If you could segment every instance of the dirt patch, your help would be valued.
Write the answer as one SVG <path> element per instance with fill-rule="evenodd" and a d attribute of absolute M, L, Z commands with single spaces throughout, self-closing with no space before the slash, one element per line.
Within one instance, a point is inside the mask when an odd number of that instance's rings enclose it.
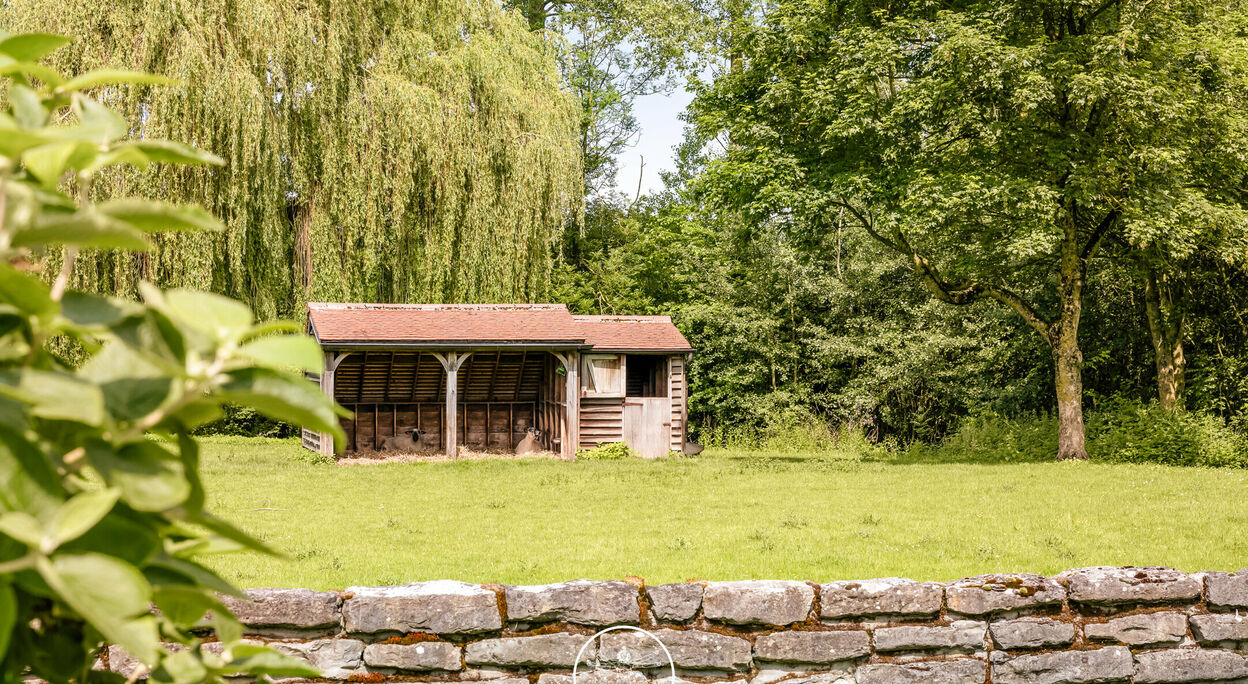
<path fill-rule="evenodd" d="M 439 463 L 452 461 L 504 459 L 560 459 L 559 454 L 546 451 L 517 455 L 510 451 L 493 450 L 479 451 L 460 446 L 457 459 L 448 458 L 442 451 L 402 452 L 387 450 L 363 450 L 348 452 L 336 460 L 336 465 L 343 466 L 368 465 L 390 463 Z"/>

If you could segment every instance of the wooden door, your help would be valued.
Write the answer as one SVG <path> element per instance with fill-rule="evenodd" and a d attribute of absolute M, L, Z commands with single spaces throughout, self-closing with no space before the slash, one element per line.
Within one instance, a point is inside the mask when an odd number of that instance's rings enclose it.
<path fill-rule="evenodd" d="M 668 455 L 671 431 L 670 420 L 670 400 L 666 397 L 631 397 L 624 400 L 623 423 L 624 440 L 640 455 L 645 458 L 658 458 Z"/>

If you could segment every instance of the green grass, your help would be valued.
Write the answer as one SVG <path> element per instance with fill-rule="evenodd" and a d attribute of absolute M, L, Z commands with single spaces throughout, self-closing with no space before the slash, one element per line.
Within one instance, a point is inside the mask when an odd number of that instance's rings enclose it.
<path fill-rule="evenodd" d="M 213 437 L 205 442 L 203 468 L 212 509 L 289 555 L 287 560 L 247 553 L 216 556 L 211 564 L 240 586 L 296 586 L 325 589 L 447 578 L 484 583 L 542 583 L 584 577 L 603 579 L 637 575 L 652 584 L 690 579 L 796 578 L 820 581 L 890 576 L 942 581 L 992 571 L 1054 572 L 1083 565 L 1162 564 L 1188 571 L 1238 569 L 1248 561 L 1248 470 L 1095 463 L 965 463 L 806 453 L 708 451 L 696 458 L 578 462 L 512 460 L 343 467 L 308 462 L 296 441 Z"/>

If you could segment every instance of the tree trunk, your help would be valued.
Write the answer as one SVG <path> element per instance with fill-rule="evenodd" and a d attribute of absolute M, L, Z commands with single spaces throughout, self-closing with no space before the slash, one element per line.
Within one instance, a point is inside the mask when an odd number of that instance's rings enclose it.
<path fill-rule="evenodd" d="M 1053 346 L 1058 423 L 1058 460 L 1087 460 L 1085 429 L 1082 407 L 1082 355 L 1072 330 L 1070 334 L 1059 333 L 1059 338 Z"/>
<path fill-rule="evenodd" d="M 1077 340 L 1082 306 L 1082 292 L 1085 275 L 1085 262 L 1079 251 L 1072 220 L 1061 249 L 1059 284 L 1060 308 L 1057 320 L 1052 326 L 1048 335 L 1054 356 L 1058 425 L 1058 445 L 1057 460 L 1087 460 L 1085 428 L 1082 407 L 1082 354 Z"/>
<path fill-rule="evenodd" d="M 1182 409 L 1186 366 L 1183 345 L 1184 316 L 1175 302 L 1171 285 L 1158 277 L 1155 269 L 1146 264 L 1144 268 L 1146 314 L 1156 363 L 1158 397 L 1160 405 L 1167 410 Z"/>

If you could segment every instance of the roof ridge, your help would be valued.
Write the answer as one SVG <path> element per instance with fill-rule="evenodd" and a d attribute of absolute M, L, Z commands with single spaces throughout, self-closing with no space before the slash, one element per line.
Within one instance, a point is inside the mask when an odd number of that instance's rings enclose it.
<path fill-rule="evenodd" d="M 581 322 L 659 322 L 670 323 L 672 318 L 668 315 L 593 315 L 589 314 L 581 315 L 574 314 L 572 317 L 574 321 Z"/>
<path fill-rule="evenodd" d="M 567 311 L 566 305 L 547 303 L 502 303 L 480 304 L 441 304 L 419 303 L 349 303 L 327 302 L 309 302 L 307 306 L 309 310 L 328 311 L 392 310 L 437 311 Z"/>

